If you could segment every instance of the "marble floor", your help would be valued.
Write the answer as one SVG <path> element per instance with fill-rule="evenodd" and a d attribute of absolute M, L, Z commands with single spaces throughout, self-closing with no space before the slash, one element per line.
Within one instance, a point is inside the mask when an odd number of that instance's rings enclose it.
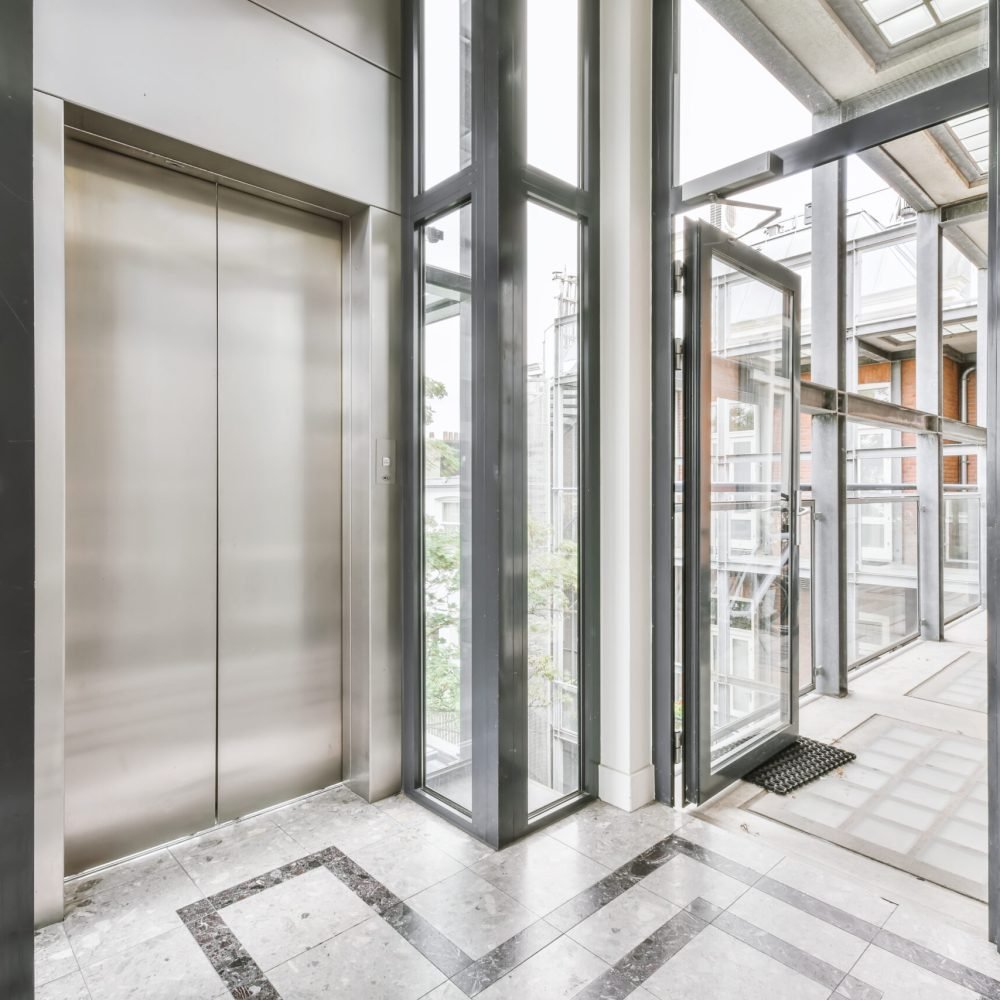
<path fill-rule="evenodd" d="M 926 884 L 882 865 L 890 882 L 834 858 L 812 858 L 744 823 L 729 830 L 706 813 L 679 812 L 655 803 L 628 815 L 600 802 L 500 852 L 494 852 L 400 796 L 371 805 L 339 787 L 69 884 L 66 921 L 38 932 L 35 943 L 39 1000 L 315 1000 L 345 996 L 357 1000 L 569 1000 L 650 1000 L 897 1000 L 1000 1000 L 1000 957 L 967 913 L 954 916 Z M 806 846 L 815 839 L 793 830 Z"/>

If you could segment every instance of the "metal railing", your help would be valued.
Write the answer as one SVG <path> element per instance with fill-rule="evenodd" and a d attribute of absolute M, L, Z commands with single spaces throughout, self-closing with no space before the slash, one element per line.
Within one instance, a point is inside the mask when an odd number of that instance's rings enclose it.
<path fill-rule="evenodd" d="M 950 484 L 944 497 L 944 521 L 942 543 L 942 589 L 944 608 L 944 619 L 947 623 L 982 604 L 981 565 L 983 554 L 981 542 L 982 526 L 982 497 L 977 493 L 964 493 L 959 485 L 953 493 Z"/>
<path fill-rule="evenodd" d="M 919 498 L 914 495 L 901 496 L 853 497 L 847 498 L 847 562 L 848 592 L 847 645 L 849 667 L 854 668 L 918 636 L 920 631 L 919 596 L 919 543 L 918 536 Z"/>

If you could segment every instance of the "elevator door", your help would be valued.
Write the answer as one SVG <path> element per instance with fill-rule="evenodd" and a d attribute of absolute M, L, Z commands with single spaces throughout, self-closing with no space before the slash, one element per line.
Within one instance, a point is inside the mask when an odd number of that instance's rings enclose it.
<path fill-rule="evenodd" d="M 211 825 L 215 816 L 216 670 L 216 191 L 214 185 L 75 142 L 66 142 L 66 704 L 65 708 L 66 866 L 70 874 Z"/>
<path fill-rule="evenodd" d="M 339 224 L 220 187 L 219 208 L 219 815 L 225 820 L 332 783 L 341 777 L 340 593 L 340 366 L 341 254 Z"/>
<path fill-rule="evenodd" d="M 340 224 L 69 140 L 67 147 L 67 460 L 66 863 L 69 874 L 148 848 L 339 780 L 341 767 L 340 674 L 340 370 Z"/>

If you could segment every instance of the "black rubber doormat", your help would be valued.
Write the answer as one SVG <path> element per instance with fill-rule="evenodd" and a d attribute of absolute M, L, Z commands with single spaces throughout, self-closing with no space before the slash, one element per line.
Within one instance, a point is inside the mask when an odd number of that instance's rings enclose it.
<path fill-rule="evenodd" d="M 785 795 L 820 777 L 856 759 L 856 754 L 800 736 L 797 741 L 779 752 L 773 757 L 744 776 L 745 780 L 776 794 Z"/>

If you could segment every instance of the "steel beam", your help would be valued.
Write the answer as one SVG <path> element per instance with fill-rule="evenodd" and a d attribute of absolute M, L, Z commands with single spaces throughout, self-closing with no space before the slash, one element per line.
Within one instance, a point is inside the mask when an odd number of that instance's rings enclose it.
<path fill-rule="evenodd" d="M 817 692 L 840 697 L 846 696 L 848 663 L 846 633 L 847 603 L 845 421 L 840 412 L 813 415 L 812 422 L 812 488 L 815 510 L 812 588 L 813 606 L 824 609 L 824 613 L 813 617 Z M 842 161 L 824 165 L 813 172 L 812 330 L 812 378 L 839 391 L 844 388 L 846 371 L 846 293 L 845 217 L 846 167 Z"/>
<path fill-rule="evenodd" d="M 942 402 L 941 243 L 940 214 L 936 211 L 918 213 L 916 254 L 917 294 L 916 314 L 917 406 L 921 411 L 940 417 Z M 918 586 L 922 638 L 942 640 L 944 623 L 942 570 L 943 514 L 943 472 L 941 438 L 939 433 L 919 433 L 916 442 L 917 478 L 920 507 L 918 522 L 920 559 Z"/>

